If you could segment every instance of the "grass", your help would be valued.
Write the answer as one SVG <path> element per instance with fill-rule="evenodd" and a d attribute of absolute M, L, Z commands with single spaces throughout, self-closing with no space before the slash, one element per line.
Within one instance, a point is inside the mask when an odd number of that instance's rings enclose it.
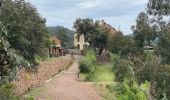
<path fill-rule="evenodd" d="M 95 64 L 95 70 L 93 75 L 90 75 L 86 73 L 80 73 L 80 79 L 79 77 L 80 81 L 88 81 L 90 80 L 86 80 L 86 78 L 90 76 L 92 80 L 91 81 L 94 82 L 113 82 L 114 80 L 114 73 L 112 67 L 112 65 L 110 64 L 104 64 L 106 65 L 99 64 Z"/>
<path fill-rule="evenodd" d="M 54 57 L 52 58 L 48 58 L 44 61 L 53 61 L 60 60 L 60 58 Z"/>
<path fill-rule="evenodd" d="M 94 76 L 93 81 L 96 82 L 113 82 L 114 80 L 114 75 L 112 67 L 112 65 L 110 64 L 100 65 L 102 64 L 97 64 L 95 65 L 96 69 L 94 72 Z"/>
<path fill-rule="evenodd" d="M 97 93 L 101 96 L 102 96 L 104 100 L 117 100 L 114 93 L 109 91 L 109 90 L 106 85 L 99 84 L 95 84 L 94 87 Z"/>
<path fill-rule="evenodd" d="M 91 80 L 92 78 L 91 82 L 95 82 L 96 83 L 92 85 L 94 86 L 96 92 L 101 96 L 102 96 L 104 100 L 117 100 L 114 93 L 110 91 L 107 87 L 109 85 L 115 85 L 114 79 L 115 77 L 114 78 L 114 73 L 112 68 L 112 64 L 95 64 L 94 67 L 95 65 L 95 70 L 93 75 L 92 75 L 85 73 L 80 73 L 80 81 L 86 81 L 86 78 L 90 76 Z M 108 85 L 107 83 L 108 81 Z"/>
<path fill-rule="evenodd" d="M 35 89 L 31 90 L 33 91 L 28 92 L 27 96 L 26 94 L 27 99 L 25 100 L 35 100 L 33 98 L 45 92 L 46 91 L 46 87 L 42 86 L 44 87 L 39 87 Z M 31 98 L 33 99 L 30 99 Z"/>

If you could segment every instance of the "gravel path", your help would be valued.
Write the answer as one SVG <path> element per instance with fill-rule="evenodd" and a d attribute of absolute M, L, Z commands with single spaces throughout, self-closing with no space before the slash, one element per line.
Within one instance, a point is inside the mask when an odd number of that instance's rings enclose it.
<path fill-rule="evenodd" d="M 94 90 L 92 85 L 81 82 L 79 82 L 77 77 L 78 69 L 78 63 L 76 62 L 74 62 L 69 69 L 62 74 L 50 81 L 44 85 L 46 89 L 45 92 L 43 92 L 36 97 L 36 100 L 102 100 L 102 99 Z"/>

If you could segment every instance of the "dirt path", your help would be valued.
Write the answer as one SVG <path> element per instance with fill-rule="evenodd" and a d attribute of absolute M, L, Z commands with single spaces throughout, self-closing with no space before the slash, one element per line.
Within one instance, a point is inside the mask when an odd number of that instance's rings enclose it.
<path fill-rule="evenodd" d="M 76 62 L 74 62 L 69 69 L 62 74 L 45 84 L 43 87 L 45 87 L 45 91 L 41 93 L 39 93 L 37 97 L 34 98 L 37 100 L 100 100 L 102 99 L 93 89 L 92 85 L 81 82 L 79 82 L 77 77 L 78 69 L 78 63 Z"/>

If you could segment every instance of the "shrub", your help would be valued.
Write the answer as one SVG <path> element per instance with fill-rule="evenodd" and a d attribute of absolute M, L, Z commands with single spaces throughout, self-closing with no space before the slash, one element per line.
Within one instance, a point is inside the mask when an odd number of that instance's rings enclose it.
<path fill-rule="evenodd" d="M 116 69 L 117 68 L 117 64 L 120 59 L 120 56 L 113 53 L 110 53 L 111 59 L 113 65 L 113 69 Z"/>
<path fill-rule="evenodd" d="M 19 100 L 19 98 L 12 93 L 14 88 L 14 85 L 12 84 L 6 84 L 1 86 L 0 87 L 0 100 Z"/>
<path fill-rule="evenodd" d="M 80 72 L 84 73 L 88 73 L 93 71 L 94 69 L 91 61 L 86 59 L 82 59 L 82 61 L 81 59 L 79 63 L 80 65 L 79 66 Z"/>
<path fill-rule="evenodd" d="M 147 100 L 147 98 L 143 92 L 138 88 L 137 84 L 134 83 L 134 82 L 127 80 L 126 79 L 124 83 L 120 83 L 115 86 L 116 85 L 112 86 L 107 86 L 107 87 L 110 91 L 115 93 L 117 100 Z M 147 85 L 148 86 L 147 89 L 150 87 Z M 146 84 L 148 84 L 147 82 Z"/>
<path fill-rule="evenodd" d="M 35 57 L 35 63 L 38 65 L 42 60 L 43 62 L 43 58 L 37 55 Z"/>
<path fill-rule="evenodd" d="M 89 60 L 89 61 L 93 63 L 91 64 L 95 64 L 97 60 L 96 58 L 96 54 L 94 50 L 92 49 L 90 49 L 86 51 L 85 59 Z"/>
<path fill-rule="evenodd" d="M 122 59 L 118 61 L 117 64 L 117 68 L 116 66 L 114 70 L 115 74 L 115 77 L 116 81 L 121 82 L 123 82 L 125 78 L 128 78 L 132 73 L 130 69 L 130 67 L 129 67 L 131 62 L 130 61 L 125 59 Z"/>
<path fill-rule="evenodd" d="M 94 79 L 94 73 L 92 72 L 90 73 L 89 73 L 85 79 L 85 81 L 93 81 Z"/>

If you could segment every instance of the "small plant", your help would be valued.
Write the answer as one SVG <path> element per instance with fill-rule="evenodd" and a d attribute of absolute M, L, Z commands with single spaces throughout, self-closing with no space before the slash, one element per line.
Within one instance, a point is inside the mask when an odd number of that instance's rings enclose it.
<path fill-rule="evenodd" d="M 110 55 L 112 63 L 112 66 L 113 70 L 117 68 L 117 64 L 120 59 L 120 56 L 112 53 L 108 54 Z"/>
<path fill-rule="evenodd" d="M 30 74 L 28 72 L 25 77 L 26 80 L 30 80 L 31 78 Z"/>
<path fill-rule="evenodd" d="M 81 59 L 79 63 L 80 65 L 79 66 L 80 72 L 84 73 L 88 73 L 93 71 L 93 69 L 92 62 L 86 59 L 82 59 L 82 61 Z"/>
<path fill-rule="evenodd" d="M 30 96 L 25 99 L 27 100 L 35 100 L 33 96 Z"/>
<path fill-rule="evenodd" d="M 86 51 L 85 59 L 86 59 L 92 62 L 92 64 L 95 64 L 97 60 L 96 58 L 96 54 L 94 50 L 92 49 L 90 49 Z"/>
<path fill-rule="evenodd" d="M 0 100 L 19 100 L 19 98 L 13 94 L 13 90 L 15 86 L 12 84 L 8 84 L 10 83 L 0 86 Z"/>
<path fill-rule="evenodd" d="M 117 100 L 147 100 L 147 98 L 143 92 L 139 89 L 136 83 L 130 80 L 126 80 L 122 83 L 120 83 L 116 85 L 111 86 L 107 86 L 107 87 L 110 91 L 115 93 Z M 148 85 L 146 84 L 148 83 L 144 84 L 142 85 Z M 149 87 L 146 88 L 149 89 Z"/>

